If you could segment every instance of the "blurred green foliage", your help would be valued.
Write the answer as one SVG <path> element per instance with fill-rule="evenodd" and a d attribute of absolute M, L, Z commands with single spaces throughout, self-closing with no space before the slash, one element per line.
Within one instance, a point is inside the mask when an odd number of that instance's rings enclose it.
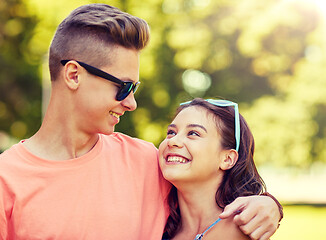
<path fill-rule="evenodd" d="M 0 3 L 0 130 L 0 143 L 5 137 L 4 132 L 16 138 L 20 138 L 31 135 L 38 129 L 41 117 L 41 87 L 38 74 L 38 65 L 41 59 L 33 59 L 33 55 L 29 51 L 29 42 L 32 37 L 34 28 L 37 23 L 37 18 L 33 15 L 27 12 L 23 3 L 19 0 L 1 0 Z"/>
<path fill-rule="evenodd" d="M 118 125 L 117 130 L 152 142 L 157 145 L 164 138 L 166 127 L 179 103 L 195 97 L 222 97 L 240 103 L 240 110 L 250 125 L 256 140 L 256 163 L 261 164 L 307 168 L 313 164 L 326 161 L 326 90 L 325 47 L 326 39 L 324 18 L 326 13 L 309 1 L 269 0 L 180 0 L 106 1 L 101 1 L 115 6 L 134 15 L 144 18 L 151 26 L 151 39 L 150 46 L 142 52 L 140 78 L 142 85 L 137 95 L 138 109 L 134 112 L 126 114 Z M 40 74 L 41 66 L 56 27 L 65 16 L 77 6 L 97 1 L 68 1 L 14 0 L 8 1 L 0 0 L 0 93 L 0 150 L 9 146 L 4 143 L 5 136 L 11 136 L 17 139 L 29 137 L 41 124 L 41 78 L 47 79 L 47 73 Z"/>

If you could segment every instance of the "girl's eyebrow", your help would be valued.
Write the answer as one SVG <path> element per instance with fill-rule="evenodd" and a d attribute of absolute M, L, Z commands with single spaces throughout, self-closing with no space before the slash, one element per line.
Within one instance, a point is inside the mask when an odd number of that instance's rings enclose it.
<path fill-rule="evenodd" d="M 188 123 L 187 128 L 192 128 L 196 127 L 194 128 L 198 127 L 202 129 L 207 133 L 207 129 L 203 126 L 199 124 L 189 124 Z M 175 124 L 172 124 L 168 125 L 168 127 L 176 128 L 176 125 Z"/>
<path fill-rule="evenodd" d="M 207 133 L 207 129 L 203 126 L 198 124 L 190 124 L 186 126 L 189 128 L 198 127 L 202 129 Z"/>

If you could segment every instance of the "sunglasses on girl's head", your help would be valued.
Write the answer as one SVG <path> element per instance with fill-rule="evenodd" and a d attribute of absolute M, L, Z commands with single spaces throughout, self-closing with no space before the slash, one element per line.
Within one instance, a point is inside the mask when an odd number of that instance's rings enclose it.
<path fill-rule="evenodd" d="M 231 106 L 234 107 L 235 115 L 235 135 L 236 145 L 236 149 L 237 153 L 239 151 L 240 139 L 240 122 L 239 115 L 238 104 L 231 101 L 225 100 L 219 100 L 209 99 L 205 99 L 207 102 L 216 106 L 223 107 Z M 179 105 L 183 105 L 191 103 L 193 101 L 190 101 L 182 103 Z"/>
<path fill-rule="evenodd" d="M 117 78 L 112 75 L 92 66 L 82 62 L 78 61 L 76 61 L 77 63 L 90 73 L 94 75 L 115 83 L 120 85 L 120 88 L 117 93 L 116 98 L 117 101 L 121 101 L 125 99 L 131 92 L 135 93 L 137 90 L 139 86 L 140 82 L 135 83 L 123 81 Z M 71 60 L 62 60 L 60 61 L 63 66 L 68 62 Z"/>

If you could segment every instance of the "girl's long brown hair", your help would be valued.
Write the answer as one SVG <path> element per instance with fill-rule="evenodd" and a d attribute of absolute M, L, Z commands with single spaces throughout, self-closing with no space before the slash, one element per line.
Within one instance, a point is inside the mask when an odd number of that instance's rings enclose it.
<path fill-rule="evenodd" d="M 216 203 L 222 209 L 227 205 L 234 201 L 237 197 L 261 194 L 266 189 L 265 184 L 258 172 L 254 163 L 253 157 L 254 153 L 254 138 L 244 118 L 240 114 L 240 137 L 239 156 L 235 165 L 230 169 L 225 171 L 222 181 L 215 195 Z M 235 132 L 235 112 L 233 107 L 220 107 L 209 103 L 203 99 L 197 98 L 187 104 L 181 105 L 177 110 L 176 115 L 186 108 L 192 106 L 196 106 L 201 107 L 207 110 L 209 114 L 213 114 L 217 128 L 221 136 L 222 149 L 236 149 Z M 178 202 L 177 190 L 173 185 L 168 197 L 168 201 L 170 209 L 170 214 L 165 227 L 163 238 L 173 238 L 179 230 L 182 224 Z"/>

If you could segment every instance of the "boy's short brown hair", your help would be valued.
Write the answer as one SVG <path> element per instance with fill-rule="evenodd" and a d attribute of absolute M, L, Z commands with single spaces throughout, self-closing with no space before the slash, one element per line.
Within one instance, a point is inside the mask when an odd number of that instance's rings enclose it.
<path fill-rule="evenodd" d="M 88 4 L 80 7 L 71 12 L 61 23 L 58 27 L 55 34 L 50 47 L 49 60 L 49 64 L 51 79 L 53 82 L 57 78 L 61 67 L 60 60 L 67 59 L 72 59 L 86 62 L 91 65 L 99 67 L 109 64 L 111 59 L 107 50 L 111 47 L 118 45 L 130 49 L 141 50 L 147 45 L 150 36 L 149 27 L 145 20 L 136 17 L 122 11 L 115 7 L 104 4 Z"/>

